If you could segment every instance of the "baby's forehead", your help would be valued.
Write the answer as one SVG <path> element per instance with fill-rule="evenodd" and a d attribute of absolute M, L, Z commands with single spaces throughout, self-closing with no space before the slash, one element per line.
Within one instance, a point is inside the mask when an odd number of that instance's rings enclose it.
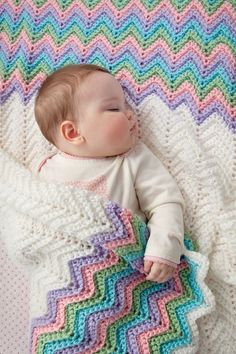
<path fill-rule="evenodd" d="M 97 71 L 99 72 L 94 72 L 89 75 L 83 82 L 81 86 L 81 98 L 85 99 L 86 98 L 102 98 L 107 99 L 111 98 L 115 99 L 116 97 L 118 98 L 122 98 L 124 97 L 124 93 L 121 85 L 117 79 L 109 73 L 101 72 Z"/>

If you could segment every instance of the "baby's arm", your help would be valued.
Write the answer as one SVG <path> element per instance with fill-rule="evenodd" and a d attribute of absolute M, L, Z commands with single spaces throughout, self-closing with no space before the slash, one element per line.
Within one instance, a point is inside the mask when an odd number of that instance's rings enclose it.
<path fill-rule="evenodd" d="M 139 201 L 140 207 L 145 213 L 148 219 L 148 227 L 150 231 L 150 236 L 148 240 L 145 252 L 145 271 L 149 273 L 147 279 L 159 281 L 164 281 L 173 274 L 175 268 L 180 261 L 180 257 L 183 252 L 183 237 L 184 233 L 183 214 L 184 202 L 176 182 L 163 165 L 152 153 L 145 145 L 141 144 L 133 161 L 136 167 L 135 184 L 136 193 Z"/>

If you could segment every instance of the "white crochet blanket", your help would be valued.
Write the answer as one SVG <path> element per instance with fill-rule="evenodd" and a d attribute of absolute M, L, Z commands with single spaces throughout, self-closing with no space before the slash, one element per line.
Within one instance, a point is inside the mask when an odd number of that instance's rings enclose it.
<path fill-rule="evenodd" d="M 156 97 L 149 97 L 136 109 L 142 128 L 142 139 L 163 162 L 176 179 L 184 197 L 186 205 L 185 228 L 198 243 L 200 251 L 209 258 L 210 266 L 207 278 L 207 284 L 214 294 L 216 306 L 214 311 L 197 320 L 200 332 L 199 354 L 218 353 L 230 354 L 235 352 L 236 341 L 234 337 L 236 320 L 236 219 L 236 187 L 235 157 L 232 152 L 236 152 L 236 140 L 218 116 L 211 116 L 205 124 L 198 127 L 192 120 L 191 114 L 185 106 L 180 107 L 173 112 L 168 109 L 163 102 Z M 71 198 L 73 192 L 63 187 L 57 187 L 57 194 L 52 184 L 49 189 L 44 183 L 36 183 L 30 172 L 35 168 L 37 164 L 52 148 L 43 140 L 33 120 L 33 102 L 24 108 L 15 95 L 1 108 L 2 112 L 1 195 L 1 235 L 4 242 L 13 258 L 18 257 L 24 268 L 34 273 L 35 262 L 40 263 L 40 253 L 33 251 L 45 246 L 43 235 L 47 234 L 47 248 L 50 237 L 55 237 L 55 229 L 60 237 L 60 230 L 71 235 L 81 221 L 73 219 L 74 209 L 78 208 L 78 193 L 69 207 L 61 208 L 68 192 Z M 100 230 L 109 227 L 100 199 L 82 191 L 79 196 L 83 214 L 89 215 L 94 209 L 99 212 L 99 219 L 103 223 L 95 226 L 93 222 L 86 226 L 79 236 L 84 240 L 91 231 Z M 41 279 L 50 268 L 52 276 L 48 284 L 43 283 L 44 292 L 38 292 L 35 283 L 32 289 L 33 301 L 31 305 L 33 317 L 43 311 L 44 295 L 54 282 L 60 288 L 69 276 L 63 273 L 61 280 L 58 276 L 59 269 L 53 264 L 47 263 L 47 269 L 41 269 Z M 81 247 L 73 249 L 73 245 L 69 244 L 69 252 L 76 255 L 90 252 L 86 243 L 82 242 L 83 252 Z M 53 207 L 58 204 L 60 208 L 53 213 L 49 202 L 53 200 Z M 22 289 L 27 289 L 28 279 L 24 277 Z M 8 158 L 8 154 L 21 163 L 18 165 Z M 20 312 L 14 312 L 14 318 L 20 318 Z M 22 264 L 22 251 L 27 262 Z M 26 352 L 21 340 L 22 349 L 18 353 Z M 24 302 L 18 298 L 18 306 Z M 22 124 L 16 121 L 17 115 Z M 84 210 L 84 205 L 90 206 Z M 15 320 L 16 326 L 20 321 Z M 31 242 L 35 236 L 35 243 Z M 41 283 L 37 277 L 37 284 Z M 22 307 L 22 313 L 26 312 Z M 11 348 L 8 354 L 13 352 Z M 46 226 L 50 224 L 50 229 Z"/>

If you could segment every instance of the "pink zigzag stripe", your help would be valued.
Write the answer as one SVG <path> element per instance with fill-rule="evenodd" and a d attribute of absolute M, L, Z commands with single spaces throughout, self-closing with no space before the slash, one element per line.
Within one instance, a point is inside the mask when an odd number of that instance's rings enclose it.
<path fill-rule="evenodd" d="M 39 328 L 34 329 L 33 333 L 33 347 L 37 346 L 36 345 L 36 337 L 43 333 L 47 333 L 49 329 L 50 330 L 55 331 L 60 329 L 64 324 L 64 315 L 65 317 L 64 308 L 66 305 L 81 301 L 82 300 L 91 297 L 95 290 L 93 279 L 93 274 L 96 270 L 100 269 L 104 269 L 111 266 L 116 264 L 120 258 L 110 251 L 110 260 L 108 265 L 106 260 L 101 263 L 94 265 L 89 265 L 85 268 L 86 269 L 82 268 L 85 287 L 80 294 L 73 296 L 69 296 L 66 298 L 60 299 L 57 301 L 57 305 L 58 309 L 56 319 L 53 325 L 46 325 Z M 123 221 L 128 229 L 128 235 L 125 239 L 119 240 L 116 242 L 109 242 L 104 246 L 108 249 L 113 248 L 118 245 L 133 244 L 136 242 L 135 236 L 132 228 L 129 222 L 125 221 L 127 216 L 129 221 L 132 219 L 132 214 L 128 211 L 122 211 L 121 216 Z M 141 274 L 141 282 L 144 276 Z M 58 316 L 61 314 L 63 316 Z M 87 289 L 86 287 L 87 283 Z"/>
<path fill-rule="evenodd" d="M 96 290 L 93 278 L 94 273 L 99 270 L 104 269 L 116 264 L 119 258 L 119 257 L 112 253 L 111 252 L 109 260 L 109 265 L 107 260 L 97 264 L 91 264 L 86 266 L 86 268 L 82 267 L 82 271 L 84 282 L 84 287 L 82 291 L 77 295 L 70 296 L 63 298 L 57 300 L 57 314 L 54 323 L 50 325 L 45 325 L 40 327 L 33 330 L 33 341 L 32 346 L 35 347 L 37 346 L 36 340 L 38 336 L 44 333 L 48 333 L 48 331 L 56 331 L 63 327 L 65 320 L 65 314 L 64 310 L 65 306 L 78 302 L 80 302 L 90 297 L 94 294 Z"/>
<path fill-rule="evenodd" d="M 199 100 L 198 96 L 196 95 L 194 87 L 191 83 L 187 82 L 182 83 L 174 92 L 170 91 L 163 80 L 158 77 L 148 79 L 144 84 L 137 85 L 132 79 L 132 75 L 125 70 L 121 70 L 117 75 L 117 77 L 120 81 L 124 79 L 130 82 L 134 87 L 137 93 L 139 93 L 146 90 L 148 86 L 153 84 L 154 82 L 158 87 L 162 89 L 163 93 L 170 101 L 184 93 L 187 92 L 189 93 L 197 106 L 207 107 L 209 103 L 213 100 L 217 103 L 218 101 L 226 109 L 229 115 L 233 114 L 232 113 L 232 108 L 225 99 L 224 96 L 220 90 L 216 88 L 211 90 L 205 98 L 204 100 Z"/>
<path fill-rule="evenodd" d="M 37 344 L 37 338 L 40 334 L 58 330 L 63 327 L 65 320 L 65 314 L 64 309 L 66 305 L 77 302 L 92 296 L 95 290 L 93 279 L 93 273 L 98 269 L 103 269 L 117 263 L 119 257 L 112 253 L 111 254 L 110 264 L 108 266 L 106 261 L 95 265 L 91 265 L 83 269 L 83 277 L 85 280 L 84 284 L 90 284 L 83 289 L 82 293 L 76 296 L 73 296 L 58 300 L 56 320 L 53 325 L 49 325 L 43 326 L 34 330 L 32 347 L 36 350 Z M 106 328 L 112 323 L 117 320 L 117 316 L 114 316 L 101 321 L 98 327 L 99 334 L 98 338 L 103 338 L 100 342 L 95 344 L 90 350 L 86 350 L 86 354 L 93 353 L 94 348 L 99 349 L 104 345 L 105 340 Z M 127 314 L 132 306 L 132 291 L 134 287 L 143 281 L 144 275 L 140 274 L 137 278 L 134 285 L 130 284 L 124 291 L 128 294 L 125 297 L 126 301 L 126 305 L 123 311 L 119 313 L 119 318 Z M 127 242 L 122 242 L 123 245 L 131 242 L 129 241 L 135 241 L 135 237 L 130 222 L 132 216 L 129 211 L 122 211 L 121 217 L 127 228 L 128 232 Z M 165 296 L 165 300 L 159 299 L 158 306 L 165 318 L 169 319 L 166 313 L 165 304 L 172 299 L 176 297 L 176 293 L 171 294 L 173 295 Z M 119 242 L 109 242 L 105 245 L 107 249 L 114 247 Z M 181 284 L 177 275 L 174 278 L 178 289 L 181 289 Z M 164 332 L 166 329 L 166 323 L 162 327 Z M 157 333 L 161 333 L 161 328 L 159 328 Z M 179 269 L 183 268 L 182 264 Z"/>
<path fill-rule="evenodd" d="M 161 333 L 163 333 L 169 329 L 169 317 L 168 313 L 166 309 L 166 305 L 167 303 L 183 294 L 183 289 L 177 272 L 175 272 L 174 277 L 175 282 L 176 286 L 176 292 L 174 292 L 163 298 L 161 298 L 161 301 L 157 301 L 158 305 L 157 305 L 161 314 L 161 318 L 166 320 L 167 321 L 163 321 L 163 326 L 159 327 L 153 327 L 153 329 L 146 330 L 145 333 L 142 333 L 138 335 L 138 339 L 141 348 L 147 348 L 148 346 L 148 340 L 152 337 L 157 335 Z M 187 267 L 187 263 L 181 263 L 178 268 L 178 272 L 179 271 Z"/>
<path fill-rule="evenodd" d="M 157 306 L 160 312 L 162 318 L 166 319 L 163 326 L 156 328 L 156 323 L 154 324 L 153 325 L 156 330 L 157 331 L 150 330 L 144 332 L 154 333 L 153 335 L 159 334 L 169 329 L 169 318 L 165 305 L 170 301 L 180 296 L 183 292 L 179 278 L 177 272 L 174 278 L 178 291 L 172 293 L 167 295 L 163 293 L 163 297 L 158 298 L 157 301 Z M 132 286 L 127 287 L 129 294 L 128 293 L 126 297 L 125 295 L 126 302 L 127 300 L 125 309 L 128 308 L 128 312 L 127 311 L 123 311 L 119 317 L 114 317 L 114 319 L 120 318 L 128 313 L 132 306 L 131 307 L 132 291 L 133 290 Z M 105 337 L 106 329 L 110 324 L 114 322 L 113 320 L 109 318 L 108 320 L 101 321 L 98 327 L 98 328 L 103 326 L 105 328 L 101 328 L 101 335 Z M 87 350 L 82 352 L 82 353 L 87 354 L 94 353 L 94 349 L 97 349 L 96 350 L 101 348 L 101 346 L 97 347 L 92 347 L 89 351 Z M 179 270 L 181 270 L 187 266 L 187 264 L 185 263 L 180 265 Z M 134 287 L 143 281 L 143 277 L 142 275 L 140 281 L 136 281 Z M 104 342 L 101 344 L 104 345 Z M 141 337 L 142 339 L 142 335 L 140 335 Z M 98 337 L 100 337 L 99 334 Z"/>
<path fill-rule="evenodd" d="M 163 91 L 163 95 L 165 95 L 169 101 L 175 101 L 173 100 L 186 92 L 190 95 L 197 106 L 203 108 L 208 106 L 213 100 L 217 104 L 222 105 L 229 115 L 233 115 L 234 117 L 235 108 L 232 108 L 225 99 L 223 93 L 217 88 L 212 89 L 203 100 L 200 100 L 195 92 L 194 86 L 191 83 L 187 82 L 182 83 L 174 92 L 170 91 L 163 80 L 158 77 L 153 77 L 149 79 L 143 84 L 138 85 L 133 79 L 131 74 L 125 70 L 121 70 L 117 75 L 117 79 L 121 80 L 125 79 L 127 81 L 136 89 L 136 93 L 140 94 L 143 90 L 145 91 L 148 87 L 154 83 Z M 20 84 L 22 91 L 26 96 L 34 86 L 36 82 L 40 82 L 44 79 L 46 75 L 39 74 L 35 76 L 33 81 L 26 85 L 25 85 L 21 74 L 17 68 L 6 82 L 1 85 L 2 86 L 1 90 L 5 90 L 7 86 L 15 84 L 16 86 Z M 37 80 L 39 77 L 39 81 Z"/>
<path fill-rule="evenodd" d="M 144 275 L 140 274 L 136 279 L 125 288 L 125 297 L 126 305 L 124 308 L 124 310 L 117 315 L 103 320 L 99 322 L 98 329 L 98 341 L 91 348 L 81 352 L 81 353 L 92 354 L 96 348 L 96 350 L 100 349 L 104 345 L 106 336 L 106 330 L 113 322 L 129 313 L 132 306 L 132 294 L 133 288 L 140 284 L 143 281 Z M 183 293 L 180 281 L 177 274 L 176 274 L 174 278 L 178 291 L 168 295 L 165 294 L 157 300 L 157 306 L 160 312 L 162 318 L 166 319 L 166 321 L 162 322 L 163 325 L 157 328 L 155 332 L 154 330 L 144 331 L 149 334 L 147 336 L 151 337 L 156 334 L 159 334 L 169 329 L 169 318 L 165 306 L 168 302 L 178 297 Z M 45 333 L 52 332 L 58 330 L 63 327 L 64 321 L 62 321 L 59 328 L 54 325 L 45 327 L 46 330 Z M 58 307 L 58 312 L 64 315 L 64 308 Z M 179 271 L 186 267 L 186 264 L 180 264 Z M 60 300 L 60 305 L 64 303 L 65 305 L 73 303 L 71 302 L 62 302 Z M 142 343 L 142 334 L 139 334 L 141 345 L 146 345 Z M 37 348 L 37 343 L 34 342 L 33 348 L 36 350 Z M 34 331 L 34 333 L 39 334 L 44 333 L 41 331 Z M 76 297 L 73 297 L 74 301 L 73 302 L 77 302 Z M 35 337 L 34 335 L 34 340 L 36 340 Z M 63 315 L 63 320 L 65 319 Z"/>
<path fill-rule="evenodd" d="M 229 47 L 221 43 L 217 45 L 212 49 L 211 53 L 206 57 L 198 45 L 192 41 L 187 42 L 178 53 L 174 53 L 168 45 L 163 39 L 159 39 L 148 48 L 144 50 L 136 39 L 130 36 L 127 37 L 127 38 L 116 46 L 116 52 L 120 54 L 128 49 L 129 49 L 133 52 L 135 51 L 140 60 L 146 59 L 146 62 L 160 47 L 164 50 L 166 57 L 170 58 L 170 60 L 176 62 L 176 66 L 179 60 L 184 57 L 190 51 L 196 54 L 204 66 L 209 65 L 208 70 L 217 57 L 224 53 L 224 60 L 236 65 L 236 61 Z M 102 35 L 99 35 L 94 38 L 86 48 L 80 43 L 75 35 L 73 35 L 66 39 L 61 46 L 56 46 L 52 37 L 47 34 L 34 44 L 31 43 L 26 31 L 22 31 L 22 34 L 13 45 L 9 45 L 6 32 L 2 34 L 3 43 L 9 52 L 9 55 L 13 56 L 14 50 L 17 52 L 21 46 L 25 44 L 29 54 L 33 52 L 36 56 L 38 50 L 40 53 L 40 46 L 44 51 L 45 45 L 49 47 L 49 50 L 55 58 L 59 52 L 61 56 L 67 47 L 72 47 L 73 44 L 75 54 L 78 49 L 82 53 L 87 55 L 96 48 L 100 41 L 106 49 L 108 53 L 114 54 L 115 50 L 113 46 L 109 43 L 108 39 Z"/>
<path fill-rule="evenodd" d="M 80 11 L 82 18 L 89 18 L 92 13 L 98 13 L 104 9 L 108 10 L 107 9 L 117 17 L 124 17 L 131 12 L 135 9 L 139 9 L 142 14 L 147 13 L 146 15 L 147 19 L 154 16 L 162 10 L 167 10 L 171 17 L 176 17 L 178 22 L 183 22 L 185 18 L 195 10 L 199 13 L 199 18 L 204 19 L 208 24 L 212 24 L 218 17 L 225 13 L 234 21 L 234 9 L 232 5 L 227 2 L 223 2 L 221 6 L 211 15 L 209 16 L 206 12 L 203 5 L 199 1 L 191 2 L 179 13 L 177 12 L 175 8 L 170 1 L 163 3 L 158 4 L 150 13 L 142 4 L 137 4 L 135 0 L 130 1 L 127 6 L 123 9 L 119 10 L 111 3 L 107 3 L 106 0 L 102 0 L 91 10 L 86 7 L 82 2 L 75 4 L 72 2 L 67 9 L 63 12 L 58 3 L 54 1 L 53 6 L 46 2 L 42 7 L 38 8 L 31 2 L 21 2 L 18 7 L 11 4 L 7 4 L 8 8 L 10 8 L 10 14 L 12 11 L 16 15 L 28 7 L 31 13 L 33 12 L 38 15 L 42 15 L 46 12 L 52 8 L 58 18 L 62 18 L 69 17 L 72 12 L 76 9 Z"/>
<path fill-rule="evenodd" d="M 234 115 L 235 109 L 229 105 L 221 91 L 217 88 L 212 89 L 204 99 L 200 101 L 195 91 L 194 87 L 191 83 L 187 82 L 182 83 L 175 91 L 176 92 L 171 92 L 168 88 L 165 83 L 161 78 L 157 77 L 153 77 L 149 79 L 143 84 L 137 85 L 134 81 L 131 74 L 125 70 L 121 70 L 117 75 L 117 79 L 121 80 L 125 79 L 132 85 L 139 95 L 143 90 L 145 91 L 148 87 L 154 83 L 161 89 L 169 101 L 171 101 L 178 97 L 183 93 L 188 92 L 191 96 L 196 105 L 203 108 L 208 106 L 213 100 L 217 105 L 217 102 L 224 107 L 229 115 Z M 35 76 L 34 80 L 29 83 L 30 84 L 25 85 L 21 74 L 17 68 L 8 80 L 3 84 L 2 82 L 2 90 L 5 90 L 8 85 L 13 85 L 16 80 L 16 85 L 19 84 L 22 86 L 22 92 L 26 95 L 33 87 L 39 77 L 40 83 L 45 76 L 41 74 Z"/>
<path fill-rule="evenodd" d="M 227 45 L 221 43 L 215 46 L 206 58 L 199 46 L 194 42 L 189 41 L 184 45 L 178 53 L 174 53 L 168 45 L 163 39 L 159 39 L 147 49 L 143 49 L 138 41 L 133 37 L 129 36 L 116 46 L 116 49 L 110 44 L 107 38 L 102 35 L 97 35 L 89 44 L 86 48 L 79 42 L 77 37 L 73 35 L 66 39 L 61 46 L 56 46 L 56 45 L 52 37 L 47 34 L 44 36 L 34 44 L 31 43 L 27 33 L 24 29 L 21 34 L 21 35 L 14 44 L 9 44 L 7 33 L 3 32 L 2 37 L 3 42 L 8 50 L 10 55 L 12 56 L 15 49 L 15 53 L 24 43 L 27 47 L 29 53 L 39 51 L 40 47 L 45 48 L 45 44 L 49 45 L 49 49 L 52 53 L 52 56 L 56 56 L 58 53 L 62 53 L 67 47 L 71 47 L 73 42 L 74 51 L 75 50 L 87 55 L 101 42 L 108 52 L 112 53 L 113 55 L 116 50 L 119 54 L 130 48 L 132 52 L 135 51 L 140 60 L 146 58 L 147 61 L 160 47 L 165 51 L 165 55 L 177 64 L 179 60 L 191 51 L 197 55 L 202 64 L 207 65 L 209 70 L 212 62 L 218 56 L 224 55 L 224 59 L 233 64 L 235 63 L 235 59 L 230 49 Z"/>
<path fill-rule="evenodd" d="M 36 75 L 30 83 L 26 84 L 25 83 L 23 76 L 21 72 L 18 68 L 16 68 L 11 75 L 8 80 L 7 80 L 3 83 L 2 81 L 1 86 L 3 91 L 5 90 L 7 86 L 9 86 L 13 84 L 16 86 L 21 86 L 21 91 L 25 94 L 26 94 L 34 87 L 36 83 L 42 82 L 45 78 L 46 74 L 40 73 Z"/>
<path fill-rule="evenodd" d="M 64 309 L 66 305 L 72 304 L 83 300 L 92 296 L 92 292 L 90 295 L 89 292 L 83 295 L 83 299 L 81 299 L 81 294 L 78 296 L 74 296 L 70 298 L 64 299 L 60 299 L 57 301 L 58 305 L 57 316 L 57 321 L 55 324 L 38 328 L 34 330 L 32 347 L 36 350 L 37 348 L 37 337 L 42 334 L 45 333 L 57 331 L 64 327 L 65 321 L 65 313 Z M 105 339 L 105 335 L 103 334 L 107 331 L 105 329 L 112 323 L 123 316 L 128 314 L 132 306 L 132 289 L 143 281 L 144 275 L 140 274 L 137 278 L 124 289 L 127 294 L 125 295 L 126 305 L 124 311 L 120 312 L 118 316 L 110 317 L 101 321 L 100 328 L 103 340 L 100 344 L 99 347 L 103 346 Z M 106 263 L 106 268 L 116 264 L 119 257 L 112 257 L 117 259 L 108 265 Z M 92 282 L 92 276 L 90 280 L 89 286 L 93 285 L 93 291 L 95 290 L 94 285 Z M 97 268 L 96 267 L 89 267 L 90 269 L 94 268 L 94 273 Z M 99 265 L 99 269 L 104 269 L 102 266 L 101 268 L 99 263 Z M 86 354 L 90 352 L 87 348 Z M 58 314 L 62 316 L 60 318 Z M 89 288 L 86 290 L 90 290 Z M 86 284 L 86 278 L 85 281 Z"/>
<path fill-rule="evenodd" d="M 117 315 L 112 317 L 108 317 L 108 318 L 101 321 L 100 322 L 98 328 L 98 340 L 101 336 L 103 340 L 104 341 L 97 343 L 97 346 L 91 348 L 91 349 L 80 352 L 82 353 L 89 354 L 93 354 L 94 353 L 94 349 L 98 350 L 99 349 L 104 345 L 106 336 L 106 331 L 107 327 L 116 321 L 120 318 L 123 317 L 128 314 L 132 307 L 132 292 L 134 288 L 138 285 L 143 282 L 144 275 L 141 274 L 136 276 L 138 277 L 131 282 L 124 290 L 125 290 L 125 304 L 124 310 Z"/>

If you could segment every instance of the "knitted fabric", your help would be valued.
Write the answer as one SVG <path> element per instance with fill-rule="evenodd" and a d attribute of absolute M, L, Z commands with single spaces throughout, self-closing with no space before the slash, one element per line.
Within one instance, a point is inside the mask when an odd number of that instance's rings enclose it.
<path fill-rule="evenodd" d="M 130 103 L 134 108 L 140 121 L 143 140 L 163 162 L 178 182 L 186 203 L 185 222 L 186 230 L 198 243 L 200 252 L 209 257 L 210 267 L 206 282 L 213 292 L 216 302 L 215 310 L 197 321 L 200 332 L 199 341 L 199 353 L 233 354 L 235 350 L 236 295 L 236 223 L 236 152 L 235 125 L 235 1 L 112 1 L 87 1 L 83 2 L 61 1 L 1 1 L 0 71 L 1 81 L 0 147 L 29 169 L 33 169 L 53 148 L 43 140 L 34 122 L 33 107 L 35 94 L 45 76 L 65 64 L 87 62 L 105 66 L 120 80 Z M 25 329 L 26 312 L 23 302 L 18 295 L 12 294 L 15 283 L 22 287 L 20 293 L 27 293 L 28 281 L 18 269 L 14 270 L 5 255 L 1 259 L 4 268 L 10 272 L 0 292 L 4 299 L 1 317 L 9 321 L 8 327 L 4 325 L 0 333 L 0 353 L 27 353 L 25 341 Z M 45 225 L 37 222 L 45 204 L 31 201 L 30 196 L 25 194 L 31 182 L 30 176 L 22 186 L 21 195 L 13 204 L 29 236 L 49 234 Z M 2 205 L 2 235 L 6 244 L 9 240 L 8 234 L 3 231 L 6 227 L 14 241 L 18 232 L 10 232 L 9 227 L 14 228 L 15 212 L 7 211 Z M 9 192 L 8 197 L 1 198 L 1 204 L 10 203 L 15 193 L 13 189 L 6 188 Z M 66 283 L 58 279 L 55 289 L 62 289 Z M 15 257 L 13 241 L 8 247 L 9 253 Z M 27 215 L 29 209 L 34 211 L 34 223 Z M 59 268 L 50 265 L 49 269 L 59 273 Z M 46 274 L 41 268 L 41 279 Z M 8 156 L 2 163 L 8 165 Z M 88 201 L 87 196 L 82 202 L 86 205 Z M 32 206 L 26 211 L 25 204 Z M 44 289 L 50 291 L 49 283 Z M 19 343 L 15 344 L 15 338 L 19 338 Z M 17 329 L 16 334 L 8 335 Z M 1 274 L 2 280 L 7 274 Z M 64 263 L 69 260 L 64 256 Z M 70 274 L 68 266 L 67 279 Z"/>
<path fill-rule="evenodd" d="M 96 235 L 92 243 L 96 245 L 95 250 L 91 256 L 70 260 L 70 268 L 72 283 L 66 288 L 50 292 L 48 296 L 48 313 L 43 317 L 33 322 L 32 347 L 32 353 L 96 353 L 168 353 L 191 344 L 188 352 L 195 352 L 196 338 L 196 331 L 192 335 L 188 323 L 188 314 L 198 308 L 194 315 L 199 317 L 199 307 L 206 305 L 203 294 L 196 279 L 196 275 L 199 264 L 183 256 L 180 266 L 171 281 L 161 284 L 145 281 L 145 275 L 137 271 L 143 268 L 141 260 L 136 257 L 143 257 L 144 253 L 140 245 L 147 229 L 137 218 L 133 217 L 126 211 L 118 211 L 112 204 L 107 206 L 109 216 L 116 225 L 116 232 Z M 136 230 L 137 240 L 134 240 L 133 230 Z M 105 249 L 102 247 L 105 240 Z M 201 315 L 206 311 L 202 309 Z"/>
<path fill-rule="evenodd" d="M 6 219 L 11 218 L 13 223 L 12 227 L 2 225 L 2 233 L 10 236 L 6 241 L 16 258 L 31 266 L 32 279 L 31 296 L 31 308 L 33 318 L 31 336 L 31 353 L 142 353 L 156 353 L 184 352 L 195 353 L 198 347 L 199 338 L 195 320 L 213 310 L 214 298 L 204 282 L 208 266 L 206 257 L 198 253 L 187 250 L 174 274 L 173 278 L 163 284 L 147 281 L 143 269 L 143 259 L 148 233 L 146 224 L 126 209 L 122 209 L 115 203 L 101 199 L 96 195 L 72 187 L 58 186 L 40 181 L 29 172 L 4 154 L 0 154 L 0 160 L 3 167 L 1 194 L 6 202 L 4 208 Z M 186 236 L 186 245 L 192 251 L 193 246 L 191 240 Z M 22 198 L 22 190 L 26 184 L 27 188 Z"/>

